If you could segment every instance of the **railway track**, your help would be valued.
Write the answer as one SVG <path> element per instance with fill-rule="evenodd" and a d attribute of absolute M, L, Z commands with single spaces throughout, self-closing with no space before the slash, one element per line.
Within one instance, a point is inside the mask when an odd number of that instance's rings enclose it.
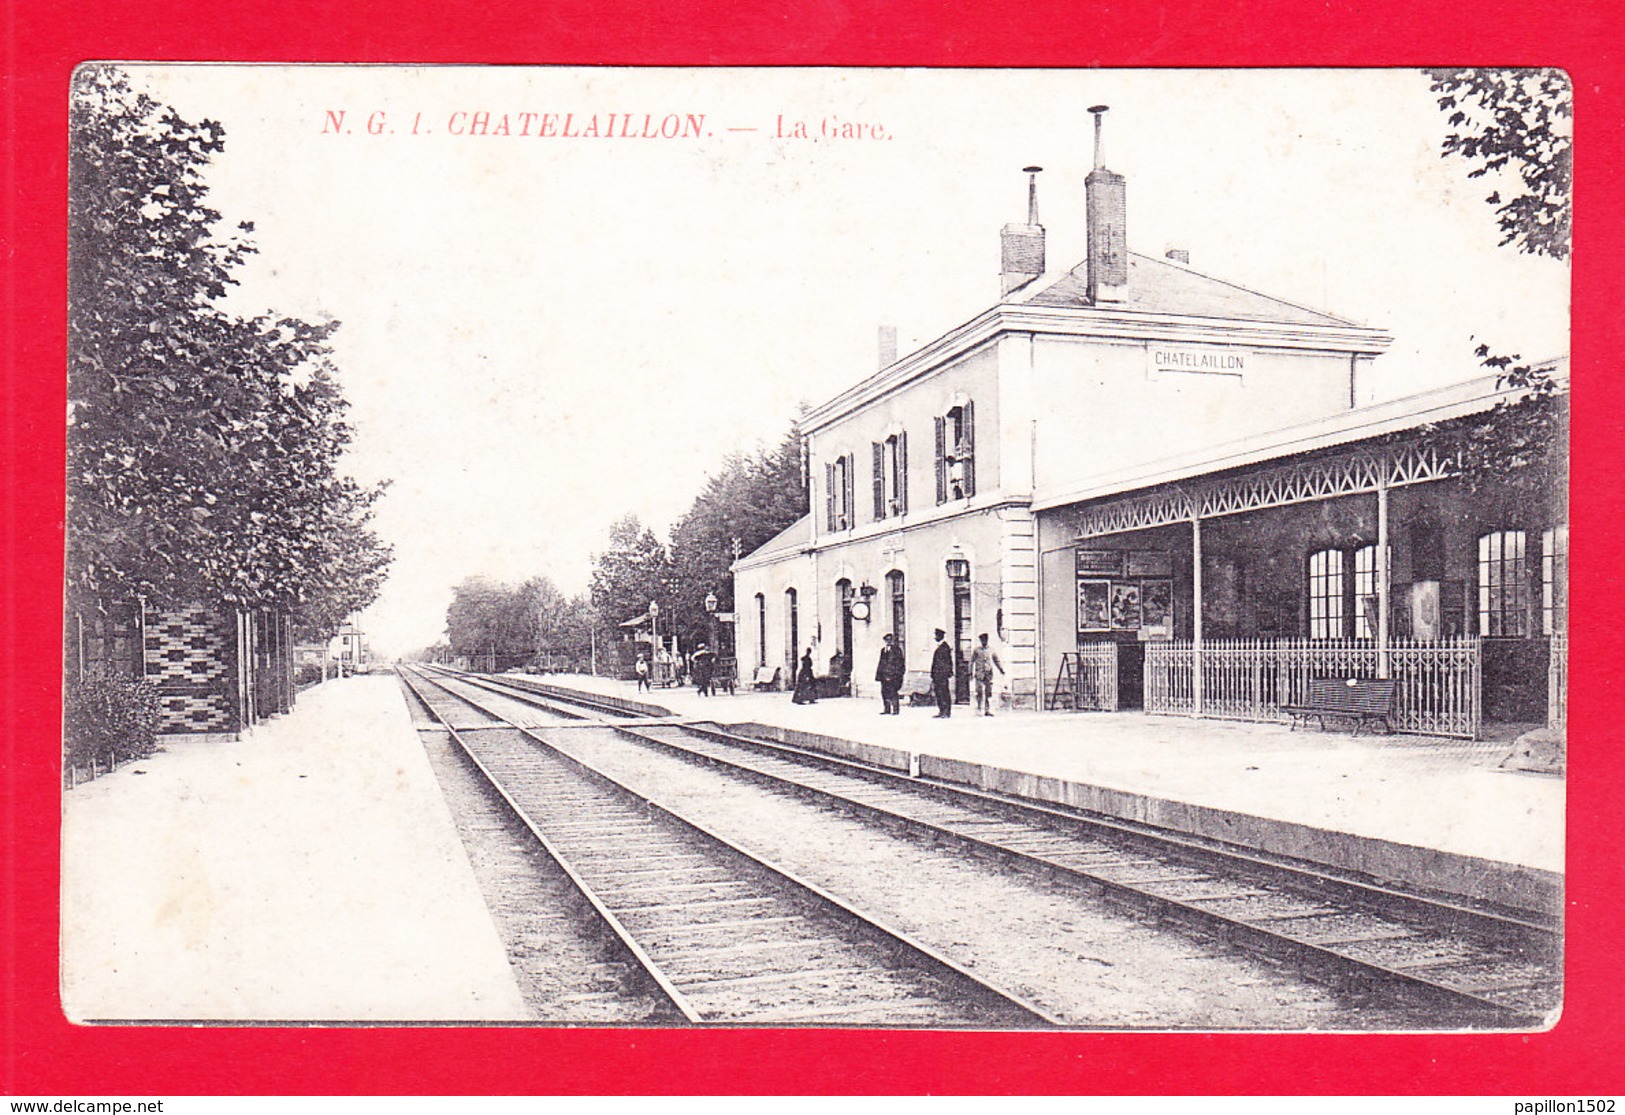
<path fill-rule="evenodd" d="M 1155 917 L 1287 961 L 1314 978 L 1343 988 L 1394 994 L 1429 1008 L 1461 1028 L 1532 1028 L 1548 1023 L 1561 1001 L 1561 934 L 1558 928 L 1512 911 L 1490 910 L 1406 892 L 1126 824 L 914 778 L 824 754 L 738 735 L 712 726 L 624 723 L 635 715 L 624 706 L 548 685 L 464 679 L 565 716 L 606 715 L 622 721 L 611 729 L 687 759 L 825 801 L 857 814 L 1086 887 Z"/>
<path fill-rule="evenodd" d="M 1056 1022 L 1040 1009 L 976 977 L 935 952 L 579 762 L 437 679 L 402 673 L 408 686 L 506 802 L 517 818 L 575 885 L 600 928 L 660 991 L 674 1020 L 696 1024 L 1039 1028 Z"/>

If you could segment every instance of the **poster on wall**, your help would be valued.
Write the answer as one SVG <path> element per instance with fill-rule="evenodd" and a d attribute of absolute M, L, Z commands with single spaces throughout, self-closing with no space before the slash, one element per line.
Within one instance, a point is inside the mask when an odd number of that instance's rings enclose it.
<path fill-rule="evenodd" d="M 1147 580 L 1142 583 L 1141 601 L 1142 617 L 1142 629 L 1148 631 L 1150 636 L 1167 638 L 1172 636 L 1172 582 L 1168 580 Z"/>
<path fill-rule="evenodd" d="M 1130 630 L 1137 631 L 1141 625 L 1141 585 L 1137 582 L 1114 582 L 1111 587 L 1111 627 L 1116 630 Z"/>
<path fill-rule="evenodd" d="M 1111 630 L 1111 582 L 1104 580 L 1078 580 L 1078 593 L 1077 622 L 1079 632 L 1098 632 Z"/>

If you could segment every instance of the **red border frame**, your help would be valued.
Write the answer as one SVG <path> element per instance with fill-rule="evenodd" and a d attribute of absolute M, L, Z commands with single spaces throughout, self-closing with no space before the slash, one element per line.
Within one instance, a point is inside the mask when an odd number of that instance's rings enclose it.
<path fill-rule="evenodd" d="M 66 87 L 73 66 L 84 59 L 541 63 L 996 66 L 1563 65 L 1576 83 L 1577 183 L 1574 321 L 1574 598 L 1603 601 L 1615 575 L 1599 555 L 1617 553 L 1623 500 L 1600 463 L 1618 458 L 1625 382 L 1605 358 L 1625 350 L 1617 301 L 1625 235 L 1617 168 L 1625 161 L 1617 50 L 1621 22 L 1600 1 L 1534 9 L 1502 0 L 1476 6 L 1397 0 L 1309 2 L 1209 0 L 1093 5 L 1047 0 L 960 13 L 931 0 L 706 1 L 683 10 L 622 0 L 552 0 L 531 10 L 505 3 L 478 10 L 423 0 L 160 2 L 78 3 L 12 0 L 2 23 L 8 78 L 4 235 L 18 283 L 8 284 L 3 456 L 6 564 L 0 706 L 14 718 L 4 799 L 3 1090 L 24 1095 L 695 1093 L 1515 1094 L 1536 1097 L 1618 1093 L 1625 1035 L 1617 1019 L 1625 833 L 1612 799 L 1625 751 L 1606 727 L 1615 708 L 1609 665 L 1621 661 L 1620 634 L 1596 622 L 1614 609 L 1587 608 L 1575 618 L 1569 797 L 1569 1001 L 1555 1031 L 1531 1036 L 978 1035 L 902 1032 L 637 1032 L 506 1029 L 291 1029 L 75 1028 L 57 1008 L 57 756 L 63 422 Z"/>

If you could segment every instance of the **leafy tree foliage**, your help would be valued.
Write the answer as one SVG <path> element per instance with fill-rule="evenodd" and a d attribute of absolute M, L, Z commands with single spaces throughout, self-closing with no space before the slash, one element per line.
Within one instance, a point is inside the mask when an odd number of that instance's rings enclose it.
<path fill-rule="evenodd" d="M 1431 443 L 1456 460 L 1465 486 L 1476 496 L 1514 516 L 1518 509 L 1539 508 L 1553 522 L 1567 521 L 1569 395 L 1547 368 L 1521 363 L 1519 357 L 1491 356 L 1487 347 L 1481 344 L 1476 352 L 1484 366 L 1496 370 L 1500 385 L 1524 392 L 1484 412 L 1428 427 Z"/>
<path fill-rule="evenodd" d="M 1504 199 L 1499 188 L 1485 198 L 1496 210 L 1503 245 L 1511 244 L 1519 251 L 1566 260 L 1570 249 L 1572 170 L 1572 88 L 1566 75 L 1555 69 L 1437 69 L 1430 71 L 1433 90 L 1452 130 L 1443 141 L 1443 156 L 1457 156 L 1474 165 L 1468 176 L 1477 179 L 1494 173 L 1516 179 L 1520 192 Z"/>
<path fill-rule="evenodd" d="M 67 585 L 71 604 L 82 609 L 99 599 L 146 597 L 159 603 L 192 601 L 293 610 L 309 632 L 325 632 L 376 597 L 391 555 L 368 526 L 381 487 L 363 488 L 336 468 L 351 438 L 327 343 L 337 323 L 316 324 L 268 315 L 244 319 L 219 305 L 252 249 L 249 222 L 222 239 L 219 213 L 206 205 L 206 170 L 224 144 L 224 129 L 212 120 L 193 124 L 139 90 L 116 67 L 86 66 L 76 75 L 71 104 Z"/>
<path fill-rule="evenodd" d="M 734 611 L 733 584 L 729 571 L 736 539 L 742 553 L 751 553 L 808 512 L 807 491 L 801 472 L 801 435 L 794 426 L 777 447 L 753 455 L 731 454 L 681 519 L 673 526 L 671 550 L 678 620 L 690 646 L 706 635 L 710 623 L 702 603 L 709 592 L 717 595 L 719 611 Z"/>
<path fill-rule="evenodd" d="M 524 617 L 530 631 L 534 652 L 538 655 L 560 655 L 579 663 L 588 662 L 592 652 L 592 613 L 590 601 L 585 595 L 567 597 L 547 576 L 532 577 L 519 587 L 518 596 Z"/>
<path fill-rule="evenodd" d="M 562 656 L 580 664 L 587 662 L 591 654 L 590 606 L 585 597 L 566 597 L 548 577 L 534 577 L 517 586 L 501 583 L 482 577 L 467 578 L 453 589 L 453 599 L 447 614 L 447 655 L 471 656 L 492 654 L 513 659 L 538 659 L 544 656 Z"/>
<path fill-rule="evenodd" d="M 672 567 L 666 548 L 649 528 L 643 525 L 635 515 L 628 515 L 611 525 L 607 549 L 595 556 L 590 585 L 591 604 L 602 633 L 613 641 L 621 632 L 618 624 L 647 613 L 650 602 L 658 604 L 666 616 L 672 616 L 675 597 Z M 663 633 L 668 630 L 662 620 Z"/>
<path fill-rule="evenodd" d="M 1518 192 L 1507 198 L 1498 188 L 1485 198 L 1495 209 L 1503 244 L 1521 252 L 1566 261 L 1570 250 L 1572 171 L 1572 87 L 1563 72 L 1550 69 L 1438 69 L 1430 71 L 1431 86 L 1451 130 L 1442 143 L 1442 157 L 1458 156 L 1474 165 L 1468 177 L 1494 176 L 1517 184 Z M 1465 483 L 1478 494 L 1524 505 L 1544 503 L 1554 522 L 1566 518 L 1568 398 L 1547 366 L 1523 362 L 1521 357 L 1497 355 L 1481 343 L 1475 352 L 1482 365 L 1496 372 L 1499 384 L 1524 392 L 1482 414 L 1430 428 L 1431 441 L 1458 460 Z"/>
<path fill-rule="evenodd" d="M 634 515 L 625 516 L 611 526 L 606 549 L 595 556 L 589 595 L 568 598 L 549 577 L 534 576 L 517 587 L 474 576 L 455 587 L 447 618 L 448 644 L 435 655 L 530 657 L 559 654 L 580 664 L 590 659 L 596 634 L 601 663 L 613 663 L 617 649 L 628 654 L 623 622 L 646 615 L 651 601 L 659 605 L 661 637 L 677 634 L 685 650 L 707 637 L 710 621 L 702 603 L 707 593 L 717 594 L 719 611 L 733 611 L 731 565 L 735 540 L 744 553 L 755 549 L 807 513 L 807 496 L 801 473 L 801 438 L 794 427 L 778 447 L 752 455 L 731 455 L 674 528 L 671 551 Z"/>
<path fill-rule="evenodd" d="M 534 649 L 533 632 L 527 623 L 520 594 L 515 588 L 480 576 L 466 579 L 454 587 L 452 601 L 447 614 L 447 632 L 452 653 L 460 655 L 488 654 L 509 655 L 528 655 Z"/>

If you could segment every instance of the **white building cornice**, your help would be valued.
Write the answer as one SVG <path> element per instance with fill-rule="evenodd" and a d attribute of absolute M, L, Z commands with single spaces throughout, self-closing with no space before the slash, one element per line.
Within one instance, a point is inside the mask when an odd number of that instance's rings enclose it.
<path fill-rule="evenodd" d="M 1234 345 L 1258 349 L 1330 352 L 1372 356 L 1383 352 L 1393 341 L 1391 334 L 1367 327 L 1291 323 L 1144 312 L 1107 307 L 1077 308 L 998 304 L 808 412 L 800 424 L 810 434 L 881 398 L 932 373 L 1004 334 L 1026 334 L 1095 339 L 1104 343 L 1137 344 L 1151 342 Z"/>

